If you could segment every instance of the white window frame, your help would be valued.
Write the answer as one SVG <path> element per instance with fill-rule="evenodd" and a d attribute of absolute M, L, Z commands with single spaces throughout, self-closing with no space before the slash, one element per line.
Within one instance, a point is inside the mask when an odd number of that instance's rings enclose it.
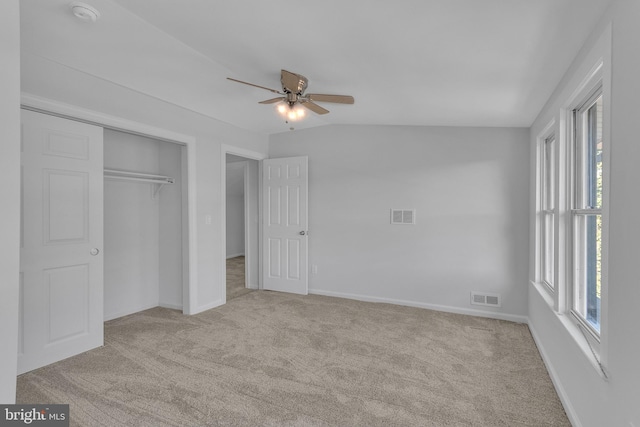
<path fill-rule="evenodd" d="M 602 256 L 601 279 L 603 289 L 607 287 L 606 277 L 604 276 L 605 264 L 608 264 L 608 252 L 605 245 L 606 235 L 604 221 L 604 212 L 608 204 L 608 179 L 604 180 L 606 174 L 608 178 L 609 163 L 608 146 L 610 142 L 604 136 L 603 155 L 603 198 L 601 207 L 586 206 L 582 199 L 584 198 L 584 185 L 578 181 L 578 175 L 582 175 L 585 162 L 587 157 L 585 127 L 582 116 L 596 101 L 600 97 L 604 97 L 602 81 L 600 78 L 571 111 L 571 121 L 569 143 L 569 162 L 568 166 L 570 189 L 570 203 L 569 214 L 570 224 L 566 225 L 570 236 L 567 249 L 569 255 L 566 259 L 570 265 L 567 283 L 567 304 L 566 311 L 570 313 L 578 323 L 578 326 L 589 333 L 590 343 L 599 351 L 599 347 L 602 330 L 602 307 L 600 311 L 600 331 L 596 330 L 575 308 L 578 303 L 579 295 L 578 283 L 582 278 L 583 272 L 579 266 L 578 255 L 582 245 L 576 232 L 578 222 L 589 216 L 600 215 L 602 223 L 601 258 Z"/>
<path fill-rule="evenodd" d="M 558 140 L 555 120 L 552 120 L 538 136 L 537 141 L 537 224 L 536 237 L 537 241 L 536 264 L 537 282 L 544 285 L 544 289 L 553 295 L 555 291 L 558 277 L 557 258 L 558 247 L 557 243 L 558 193 Z M 547 252 L 549 239 L 552 243 L 551 258 Z M 551 154 L 551 165 L 547 164 L 547 154 Z M 549 264 L 551 264 L 551 279 L 548 275 Z"/>
<path fill-rule="evenodd" d="M 586 354 L 594 353 L 594 366 L 602 372 L 603 378 L 607 378 L 604 369 L 608 360 L 607 348 L 608 338 L 608 293 L 606 284 L 608 283 L 608 250 L 609 163 L 611 146 L 610 127 L 611 114 L 609 97 L 611 92 L 610 68 L 604 66 L 604 60 L 600 58 L 578 85 L 561 109 L 560 114 L 559 133 L 560 137 L 559 154 L 560 171 L 558 175 L 559 185 L 558 205 L 559 215 L 557 242 L 560 249 L 557 254 L 560 258 L 556 265 L 558 282 L 555 297 L 555 311 L 568 322 L 563 322 Z M 601 291 L 600 334 L 595 333 L 581 318 L 573 313 L 573 274 L 574 270 L 573 253 L 574 236 L 573 229 L 574 215 L 582 213 L 578 210 L 571 212 L 574 207 L 573 192 L 575 173 L 572 161 L 575 134 L 573 112 L 583 106 L 601 86 L 603 101 L 603 139 L 604 143 L 603 162 L 602 237 L 602 257 L 601 280 L 604 285 Z"/>

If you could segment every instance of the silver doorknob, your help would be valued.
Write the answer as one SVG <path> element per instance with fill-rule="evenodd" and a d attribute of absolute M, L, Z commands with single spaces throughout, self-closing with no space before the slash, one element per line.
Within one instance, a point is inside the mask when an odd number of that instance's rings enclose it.
<path fill-rule="evenodd" d="M 92 248 L 90 251 L 90 255 L 94 256 L 98 255 L 100 251 L 96 248 Z"/>
<path fill-rule="evenodd" d="M 303 236 L 306 235 L 306 231 L 300 231 L 299 234 Z"/>

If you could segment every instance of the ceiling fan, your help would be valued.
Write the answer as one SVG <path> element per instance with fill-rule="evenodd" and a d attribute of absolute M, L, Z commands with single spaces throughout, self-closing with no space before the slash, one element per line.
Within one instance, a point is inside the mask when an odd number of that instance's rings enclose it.
<path fill-rule="evenodd" d="M 354 104 L 354 97 L 345 95 L 313 94 L 304 94 L 308 84 L 308 79 L 302 75 L 290 72 L 286 70 L 281 70 L 281 78 L 282 90 L 277 90 L 231 78 L 226 78 L 229 80 L 270 91 L 282 96 L 258 102 L 261 104 L 268 104 L 281 103 L 278 107 L 278 111 L 288 119 L 295 120 L 304 117 L 304 110 L 294 107 L 300 105 L 318 114 L 326 114 L 330 111 L 315 103 L 316 102 L 323 102 L 347 104 Z"/>

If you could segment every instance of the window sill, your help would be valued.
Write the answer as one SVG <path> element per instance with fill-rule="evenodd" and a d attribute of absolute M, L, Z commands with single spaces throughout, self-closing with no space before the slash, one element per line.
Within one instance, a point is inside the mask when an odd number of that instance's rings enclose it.
<path fill-rule="evenodd" d="M 538 282 L 530 281 L 531 285 L 537 290 L 540 295 L 545 301 L 551 310 L 555 313 L 554 306 L 554 301 L 553 296 L 549 288 L 545 284 Z"/>
<path fill-rule="evenodd" d="M 532 281 L 531 284 L 546 303 L 550 312 L 559 322 L 570 336 L 586 359 L 603 381 L 608 381 L 608 379 L 602 371 L 599 362 L 594 356 L 585 338 L 576 323 L 577 322 L 571 315 L 567 314 L 559 313 L 554 310 L 554 300 L 547 287 L 541 283 L 537 283 Z"/>

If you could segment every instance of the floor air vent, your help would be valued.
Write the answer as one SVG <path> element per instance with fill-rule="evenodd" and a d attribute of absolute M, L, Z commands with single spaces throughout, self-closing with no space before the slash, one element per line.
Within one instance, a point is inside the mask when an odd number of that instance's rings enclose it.
<path fill-rule="evenodd" d="M 499 294 L 492 294 L 476 292 L 471 292 L 471 304 L 474 305 L 490 306 L 497 307 L 501 307 L 501 299 Z"/>

